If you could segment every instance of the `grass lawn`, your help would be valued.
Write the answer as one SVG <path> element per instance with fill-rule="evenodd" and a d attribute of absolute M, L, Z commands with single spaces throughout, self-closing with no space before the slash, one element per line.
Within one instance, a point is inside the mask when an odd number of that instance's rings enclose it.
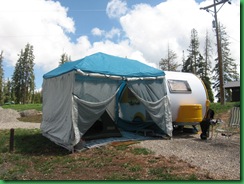
<path fill-rule="evenodd" d="M 27 110 L 30 109 L 34 109 L 38 111 L 42 111 L 42 104 L 12 104 L 8 105 L 3 105 L 2 108 L 6 109 L 8 108 L 13 109 L 20 112 L 21 111 Z"/>
<path fill-rule="evenodd" d="M 27 110 L 30 109 L 34 109 L 38 111 L 42 111 L 42 104 L 13 104 L 9 105 L 4 105 L 1 107 L 5 109 L 9 108 L 19 111 Z M 217 113 L 222 113 L 226 111 L 232 107 L 235 106 L 240 106 L 240 102 L 226 102 L 226 104 L 224 105 L 219 104 L 221 103 L 212 103 L 210 104 L 210 108 L 214 110 L 215 112 L 215 113 L 219 114 Z"/>
<path fill-rule="evenodd" d="M 240 106 L 240 102 L 226 102 L 225 105 L 221 105 L 220 103 L 211 103 L 210 106 L 211 109 L 214 110 L 215 114 L 223 113 L 226 112 L 234 106 Z"/>

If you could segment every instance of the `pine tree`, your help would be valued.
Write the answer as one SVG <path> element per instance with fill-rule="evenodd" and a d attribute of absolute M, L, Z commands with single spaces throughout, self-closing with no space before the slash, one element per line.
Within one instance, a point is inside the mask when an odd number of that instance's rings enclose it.
<path fill-rule="evenodd" d="M 202 56 L 200 53 L 196 59 L 196 65 L 194 65 L 198 67 L 195 67 L 195 74 L 202 79 L 205 75 L 205 71 L 204 73 L 205 68 L 205 64 L 203 56 Z"/>
<path fill-rule="evenodd" d="M 71 57 L 69 56 L 65 53 L 64 52 L 61 56 L 60 63 L 59 61 L 59 66 L 60 66 L 66 62 L 67 62 L 71 61 Z"/>
<path fill-rule="evenodd" d="M 23 50 L 21 50 L 20 56 L 16 64 L 12 80 L 13 82 L 13 87 L 15 95 L 16 101 L 18 103 L 23 103 L 23 104 L 32 102 L 34 93 L 35 86 L 34 79 L 35 81 L 34 70 L 34 60 L 35 58 L 33 52 L 33 46 L 28 43 L 25 48 L 23 52 Z"/>
<path fill-rule="evenodd" d="M 211 85 L 212 85 L 210 78 L 211 74 L 210 75 L 211 70 L 211 66 L 212 50 L 211 42 L 209 38 L 208 31 L 206 31 L 205 41 L 204 50 L 204 57 L 203 70 L 202 72 L 203 74 L 201 78 L 205 85 L 208 92 L 208 96 L 210 101 L 212 102 L 214 101 L 214 97 L 213 92 Z"/>
<path fill-rule="evenodd" d="M 4 91 L 3 89 L 4 93 L 4 103 L 10 102 L 13 101 L 11 94 L 11 82 L 8 78 L 7 82 L 4 83 Z"/>
<path fill-rule="evenodd" d="M 228 36 L 225 29 L 227 29 L 222 25 L 220 25 L 219 28 L 219 32 L 221 43 L 222 58 L 223 68 L 223 80 L 225 84 L 227 82 L 239 80 L 239 75 L 236 70 L 237 66 L 234 59 L 231 56 L 231 52 L 229 48 L 230 44 L 229 39 L 228 41 Z M 214 77 L 213 75 L 214 82 L 215 80 L 213 88 L 218 92 L 216 96 L 220 101 L 220 95 L 219 91 L 220 91 L 219 72 L 219 66 L 218 59 L 215 59 L 216 63 L 213 69 Z M 228 99 L 231 94 L 229 93 L 225 93 L 226 100 L 227 99 Z"/>
<path fill-rule="evenodd" d="M 190 57 L 186 59 L 183 64 L 182 71 L 183 72 L 190 72 L 188 73 L 192 72 L 192 66 L 191 68 L 192 64 L 192 57 L 191 59 Z"/>
<path fill-rule="evenodd" d="M 159 65 L 162 70 L 171 71 L 176 71 L 177 69 L 180 65 L 176 62 L 175 61 L 176 57 L 177 59 L 177 54 L 172 50 L 169 48 L 169 44 L 168 46 L 168 50 L 167 55 L 165 59 L 162 58 L 160 62 L 159 61 Z"/>
<path fill-rule="evenodd" d="M 205 61 L 204 68 L 205 66 L 204 71 L 204 76 L 206 77 L 210 75 L 211 70 L 211 66 L 212 62 L 211 62 L 213 50 L 212 51 L 211 41 L 208 34 L 208 31 L 206 31 L 205 41 L 204 50 L 204 57 Z"/>
<path fill-rule="evenodd" d="M 214 102 L 214 96 L 213 91 L 211 85 L 212 84 L 210 80 L 210 77 L 206 76 L 202 77 L 204 78 L 201 78 L 207 90 L 209 100 L 211 101 L 209 102 Z"/>
<path fill-rule="evenodd" d="M 36 91 L 34 95 L 34 103 L 42 103 L 42 96 L 40 91 Z"/>
<path fill-rule="evenodd" d="M 185 59 L 185 54 L 183 49 L 182 54 L 182 70 L 183 72 L 183 68 L 185 64 L 186 60 Z"/>
<path fill-rule="evenodd" d="M 193 28 L 191 32 L 191 39 L 189 49 L 186 50 L 189 52 L 189 55 L 186 61 L 183 66 L 182 71 L 185 72 L 190 72 L 196 74 L 197 68 L 197 60 L 198 58 L 196 57 L 200 57 L 199 54 L 199 45 L 198 34 L 196 30 L 196 29 Z"/>
<path fill-rule="evenodd" d="M 182 61 L 184 62 L 183 63 L 182 72 L 189 72 L 194 74 L 201 78 L 201 79 L 205 85 L 208 95 L 210 101 L 213 102 L 214 100 L 209 74 L 211 62 L 208 60 L 210 60 L 211 44 L 208 37 L 208 34 L 206 34 L 205 50 L 204 54 L 205 58 L 203 56 L 199 51 L 199 47 L 198 34 L 196 30 L 194 29 L 192 29 L 191 34 L 191 40 L 190 45 L 188 50 L 189 54 L 187 59 Z"/>
<path fill-rule="evenodd" d="M 196 74 L 200 79 L 201 77 L 201 79 L 205 86 L 208 94 L 208 97 L 211 103 L 212 101 L 213 103 L 214 99 L 213 94 L 211 86 L 210 77 L 207 75 L 205 75 L 206 65 L 205 61 L 202 55 L 200 53 L 199 56 L 197 59 L 197 69 Z"/>
<path fill-rule="evenodd" d="M 2 105 L 4 101 L 4 96 L 3 89 L 4 85 L 3 87 L 4 80 L 4 76 L 3 63 L 2 65 L 3 61 L 3 51 L 1 51 L 0 56 L 0 105 Z"/>

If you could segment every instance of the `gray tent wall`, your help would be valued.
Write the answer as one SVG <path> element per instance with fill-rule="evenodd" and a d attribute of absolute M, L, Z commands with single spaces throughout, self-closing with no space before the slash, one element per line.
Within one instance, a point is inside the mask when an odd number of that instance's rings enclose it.
<path fill-rule="evenodd" d="M 78 71 L 74 70 L 70 72 L 56 77 L 44 79 L 43 86 L 43 120 L 41 126 L 42 134 L 57 144 L 62 146 L 71 151 L 85 133 L 101 116 L 106 110 L 112 118 L 115 118 L 116 95 L 121 86 L 125 81 L 128 87 L 145 106 L 153 120 L 164 132 L 170 136 L 172 136 L 172 119 L 170 109 L 170 105 L 166 90 L 165 81 L 165 77 L 158 78 L 154 77 L 149 79 L 137 78 L 131 78 L 123 79 L 119 77 L 109 77 L 100 75 L 90 76 L 84 75 Z"/>
<path fill-rule="evenodd" d="M 44 79 L 42 87 L 43 89 L 43 119 L 41 125 L 42 134 L 57 144 L 62 146 L 68 149 L 68 150 L 72 150 L 74 144 L 78 143 L 76 137 L 79 137 L 79 133 L 77 127 L 73 124 L 72 119 L 72 111 L 73 101 L 72 97 L 74 82 L 74 71 L 54 78 Z"/>
<path fill-rule="evenodd" d="M 87 130 L 99 119 L 111 102 L 113 102 L 116 94 L 118 92 L 121 81 L 117 80 L 112 80 L 105 78 L 101 78 L 82 76 L 73 71 L 54 78 L 44 79 L 43 84 L 43 120 L 41 126 L 43 135 L 47 137 L 55 143 L 64 147 L 69 150 L 72 150 L 74 146 L 78 143 Z"/>

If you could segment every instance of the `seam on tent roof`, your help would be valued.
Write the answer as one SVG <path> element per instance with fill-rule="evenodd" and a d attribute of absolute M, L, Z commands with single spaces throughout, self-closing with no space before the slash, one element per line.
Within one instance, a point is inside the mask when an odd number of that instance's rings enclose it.
<path fill-rule="evenodd" d="M 159 76 L 157 77 L 129 77 L 125 79 L 128 81 L 142 80 L 149 80 L 162 79 L 166 77 L 162 76 Z"/>
<path fill-rule="evenodd" d="M 76 70 L 78 74 L 85 76 L 88 76 L 102 78 L 110 78 L 116 80 L 123 80 L 124 78 L 120 76 L 108 75 L 96 73 L 88 73 L 84 72 L 79 69 Z"/>
<path fill-rule="evenodd" d="M 108 75 L 96 73 L 90 73 L 84 72 L 79 69 L 76 69 L 77 73 L 83 76 L 88 76 L 102 78 L 108 78 L 116 80 L 125 80 L 129 81 L 144 80 L 148 80 L 163 79 L 165 78 L 165 76 L 151 77 L 124 77 L 112 75 Z"/>

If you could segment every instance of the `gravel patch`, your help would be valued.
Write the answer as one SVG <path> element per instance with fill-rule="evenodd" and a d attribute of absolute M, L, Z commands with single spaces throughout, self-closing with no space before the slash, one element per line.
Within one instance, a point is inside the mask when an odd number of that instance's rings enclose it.
<path fill-rule="evenodd" d="M 40 128 L 40 123 L 34 123 L 22 122 L 17 119 L 21 117 L 19 113 L 19 112 L 16 111 L 12 109 L 3 109 L 1 106 L 0 109 L 0 129 L 4 129 L 19 128 L 29 129 Z"/>
<path fill-rule="evenodd" d="M 229 143 L 223 136 L 213 137 L 213 139 L 205 140 L 201 140 L 198 134 L 194 134 L 196 135 L 177 136 L 170 140 L 151 140 L 143 141 L 136 145 L 137 146 L 149 149 L 153 151 L 156 155 L 160 155 L 168 157 L 175 156 L 193 165 L 209 171 L 209 173 L 217 178 L 227 180 L 240 180 L 240 136 L 238 135 L 232 138 Z"/>

